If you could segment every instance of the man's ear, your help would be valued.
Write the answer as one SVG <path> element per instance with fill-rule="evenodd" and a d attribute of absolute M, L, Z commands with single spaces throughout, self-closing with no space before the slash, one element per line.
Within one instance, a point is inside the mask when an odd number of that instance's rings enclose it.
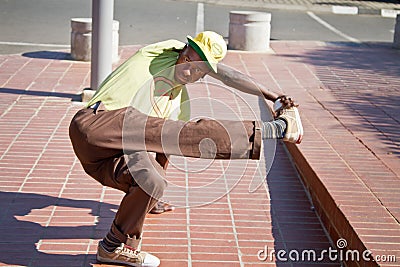
<path fill-rule="evenodd" d="M 189 49 L 189 45 L 187 42 L 183 48 L 182 47 L 181 53 L 182 53 L 188 50 Z"/>
<path fill-rule="evenodd" d="M 186 45 L 182 48 L 180 49 L 175 48 L 174 51 L 177 52 L 178 52 L 179 56 L 187 49 L 188 44 L 184 44 Z"/>

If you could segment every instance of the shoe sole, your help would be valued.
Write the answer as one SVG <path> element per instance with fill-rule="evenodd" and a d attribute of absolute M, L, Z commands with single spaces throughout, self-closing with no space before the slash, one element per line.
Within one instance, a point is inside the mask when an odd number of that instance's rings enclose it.
<path fill-rule="evenodd" d="M 126 262 L 126 261 L 119 260 L 115 260 L 107 258 L 103 258 L 103 257 L 97 255 L 96 257 L 97 261 L 107 263 L 111 263 L 118 264 L 127 265 L 135 267 L 155 267 L 160 265 L 139 264 Z"/>
<path fill-rule="evenodd" d="M 300 144 L 302 140 L 304 132 L 303 127 L 301 121 L 300 115 L 298 109 L 295 107 L 293 107 L 294 115 L 291 114 L 291 118 L 293 121 L 293 118 L 296 122 L 297 131 L 296 132 L 289 135 L 290 136 L 285 136 L 285 140 L 292 143 Z"/>
<path fill-rule="evenodd" d="M 302 140 L 304 132 L 304 131 L 301 120 L 299 112 L 297 108 L 294 109 L 295 113 L 296 121 L 298 122 L 299 134 L 299 136 L 296 142 L 296 144 L 300 144 Z"/>

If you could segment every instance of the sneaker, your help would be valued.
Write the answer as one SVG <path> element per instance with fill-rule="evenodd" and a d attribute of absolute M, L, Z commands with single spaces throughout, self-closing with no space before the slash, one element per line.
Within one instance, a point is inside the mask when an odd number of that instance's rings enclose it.
<path fill-rule="evenodd" d="M 149 253 L 139 251 L 123 243 L 113 251 L 109 252 L 104 248 L 100 242 L 98 245 L 97 256 L 97 260 L 101 262 L 122 264 L 132 266 L 146 266 L 148 267 L 159 266 L 160 260 L 155 256 Z"/>
<path fill-rule="evenodd" d="M 282 109 L 281 114 L 278 118 L 278 119 L 282 119 L 286 122 L 287 126 L 283 139 L 285 141 L 300 144 L 302 140 L 304 131 L 303 132 L 303 127 L 301 121 L 298 109 L 296 107 L 292 107 L 287 109 Z"/>

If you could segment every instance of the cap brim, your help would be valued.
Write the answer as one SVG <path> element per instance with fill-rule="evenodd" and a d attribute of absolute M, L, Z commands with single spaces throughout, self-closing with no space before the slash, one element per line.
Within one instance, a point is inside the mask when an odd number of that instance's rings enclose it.
<path fill-rule="evenodd" d="M 199 43 L 194 40 L 191 36 L 187 36 L 187 39 L 190 46 L 198 53 L 202 60 L 206 62 L 210 69 L 216 73 L 217 73 L 217 63 L 212 60 L 211 56 L 210 56 L 203 52 L 202 44 Z"/>

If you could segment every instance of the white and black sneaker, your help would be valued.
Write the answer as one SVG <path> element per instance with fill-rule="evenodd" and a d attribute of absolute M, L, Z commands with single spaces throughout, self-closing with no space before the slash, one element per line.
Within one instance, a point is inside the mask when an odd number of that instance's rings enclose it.
<path fill-rule="evenodd" d="M 300 144 L 302 140 L 304 132 L 299 112 L 297 108 L 296 107 L 292 107 L 290 108 L 282 109 L 280 114 L 277 119 L 281 119 L 285 121 L 287 126 L 283 137 L 283 140 L 289 142 Z"/>

